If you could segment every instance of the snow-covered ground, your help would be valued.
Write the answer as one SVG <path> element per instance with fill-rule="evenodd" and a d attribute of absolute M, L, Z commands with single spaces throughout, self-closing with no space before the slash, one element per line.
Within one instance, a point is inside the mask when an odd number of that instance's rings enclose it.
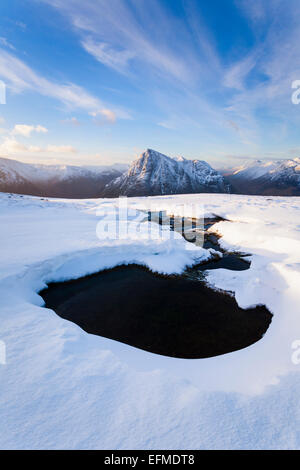
<path fill-rule="evenodd" d="M 136 234 L 137 218 L 131 213 L 131 237 L 117 240 L 99 238 L 104 213 L 107 221 L 113 221 L 116 200 L 49 200 L 0 194 L 0 342 L 0 375 L 1 379 L 0 404 L 0 448 L 143 449 L 300 448 L 300 394 L 300 314 L 300 198 L 255 197 L 208 194 L 129 199 L 130 206 L 137 209 L 153 206 L 168 210 L 175 203 L 177 214 L 182 211 L 182 203 L 195 208 L 199 215 L 218 215 L 228 219 L 214 227 L 221 233 L 224 247 L 252 253 L 250 270 L 235 272 L 220 269 L 209 272 L 208 281 L 217 288 L 233 291 L 242 308 L 264 303 L 274 315 L 271 326 L 261 341 L 244 350 L 210 359 L 186 360 L 162 357 L 107 339 L 87 334 L 77 326 L 58 317 L 53 311 L 45 309 L 37 293 L 49 282 L 78 277 L 118 264 L 136 262 L 162 272 L 181 272 L 185 266 L 209 257 L 211 253 L 187 243 L 178 233 L 173 241 L 167 238 L 147 240 L 144 235 L 148 229 L 145 222 Z M 4 361 L 3 347 L 4 343 L 6 347 L 6 365 Z"/>

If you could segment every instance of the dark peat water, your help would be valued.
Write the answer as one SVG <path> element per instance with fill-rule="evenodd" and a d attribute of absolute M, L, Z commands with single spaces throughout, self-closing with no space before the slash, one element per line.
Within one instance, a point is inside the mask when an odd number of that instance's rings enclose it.
<path fill-rule="evenodd" d="M 154 353 L 172 357 L 190 359 L 211 357 L 235 351 L 246 347 L 260 340 L 268 328 L 272 317 L 268 310 L 263 306 L 245 310 L 239 308 L 234 298 L 229 295 L 212 290 L 199 280 L 194 280 L 189 270 L 182 276 L 164 276 L 155 274 L 143 267 L 135 265 L 121 266 L 76 280 L 60 283 L 54 283 L 40 293 L 45 301 L 45 306 L 52 309 L 61 317 L 75 323 L 88 333 L 105 337 Z"/>
<path fill-rule="evenodd" d="M 86 332 L 115 340 L 154 353 L 171 357 L 190 359 L 213 357 L 245 348 L 261 339 L 269 327 L 272 317 L 271 313 L 263 306 L 245 310 L 238 307 L 234 297 L 210 288 L 203 282 L 206 270 L 223 268 L 238 271 L 249 269 L 250 265 L 247 254 L 226 252 L 220 248 L 218 234 L 207 231 L 221 218 L 215 218 L 210 220 L 206 219 L 200 234 L 199 243 L 206 248 L 212 248 L 224 255 L 188 269 L 181 275 L 166 276 L 153 273 L 145 267 L 136 265 L 120 266 L 79 279 L 61 283 L 53 283 L 40 293 L 45 302 L 45 306 L 53 310 L 61 317 L 77 324 Z M 181 217 L 173 217 L 171 229 L 181 232 L 182 222 Z M 196 231 L 192 229 L 183 235 L 189 238 Z M 158 223 L 162 224 L 163 218 L 157 213 L 156 217 Z"/>

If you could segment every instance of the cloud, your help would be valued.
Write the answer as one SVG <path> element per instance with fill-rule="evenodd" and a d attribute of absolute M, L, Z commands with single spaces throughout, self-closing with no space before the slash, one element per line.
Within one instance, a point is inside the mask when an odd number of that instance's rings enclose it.
<path fill-rule="evenodd" d="M 247 60 L 224 66 L 219 56 L 217 43 L 214 39 L 214 33 L 208 30 L 201 16 L 201 11 L 197 2 L 191 0 L 183 5 L 185 13 L 179 18 L 173 15 L 164 3 L 156 0 L 146 3 L 140 0 L 131 0 L 130 4 L 123 0 L 114 0 L 110 2 L 103 0 L 82 2 L 78 0 L 42 0 L 56 9 L 69 20 L 79 37 L 79 41 L 83 48 L 97 60 L 108 67 L 128 76 L 137 88 L 152 94 L 151 100 L 163 113 L 157 120 L 162 127 L 179 129 L 185 126 L 207 129 L 209 123 L 216 128 L 222 127 L 231 112 L 224 105 L 224 101 L 218 103 L 212 98 L 216 92 L 220 96 L 225 90 L 230 99 L 229 93 L 244 89 L 244 81 L 256 62 L 251 56 Z M 92 110 L 90 114 L 101 117 L 101 112 Z M 108 122 L 115 122 L 110 112 L 107 116 Z M 240 128 L 245 124 L 239 122 Z"/>
<path fill-rule="evenodd" d="M 129 79 L 137 91 L 145 96 L 145 110 L 141 105 L 138 111 L 141 117 L 149 117 L 147 102 L 156 107 L 157 113 L 151 112 L 154 122 L 164 127 L 178 129 L 185 137 L 190 136 L 199 142 L 210 142 L 215 149 L 217 139 L 221 145 L 232 144 L 235 152 L 237 144 L 258 146 L 264 145 L 267 139 L 273 145 L 275 140 L 288 138 L 277 133 L 278 123 L 287 122 L 289 129 L 300 124 L 300 107 L 291 107 L 291 79 L 300 79 L 300 66 L 299 51 L 300 32 L 298 22 L 300 15 L 300 0 L 289 0 L 289 8 L 286 7 L 286 0 L 234 0 L 228 4 L 229 11 L 234 8 L 234 15 L 240 14 L 243 30 L 234 27 L 226 40 L 227 52 L 222 51 L 222 38 L 202 19 L 200 1 L 179 2 L 183 10 L 178 14 L 173 14 L 168 2 L 157 0 L 84 0 L 39 0 L 50 5 L 67 18 L 78 38 L 78 43 L 101 64 L 126 76 L 126 87 Z M 42 94 L 56 98 L 69 107 L 84 109 L 97 120 L 112 123 L 120 116 L 120 111 L 88 94 L 85 90 L 73 84 L 59 84 L 37 80 L 35 72 L 9 60 L 8 65 L 0 56 L 0 69 L 9 75 L 12 85 L 17 89 L 36 89 Z"/>
<path fill-rule="evenodd" d="M 171 130 L 175 130 L 176 128 L 176 127 L 172 121 L 170 120 L 168 121 L 162 121 L 157 123 L 157 125 L 166 129 Z"/>
<path fill-rule="evenodd" d="M 272 5 L 274 9 L 268 31 L 263 40 L 260 40 L 250 58 L 241 61 L 233 66 L 225 79 L 225 84 L 236 88 L 239 92 L 232 97 L 228 110 L 242 117 L 248 116 L 254 118 L 258 109 L 264 109 L 264 112 L 280 119 L 297 119 L 296 107 L 291 107 L 291 85 L 293 80 L 300 77 L 299 43 L 300 39 L 300 32 L 296 19 L 300 14 L 300 5 L 292 0 L 290 9 L 286 9 L 285 4 L 278 0 Z M 245 86 L 245 81 L 252 70 L 260 79 L 251 86 Z"/>
<path fill-rule="evenodd" d="M 240 129 L 237 123 L 231 120 L 227 120 L 227 124 L 238 133 L 240 132 Z"/>
<path fill-rule="evenodd" d="M 244 82 L 246 78 L 251 71 L 256 65 L 256 60 L 254 54 L 251 55 L 240 61 L 231 66 L 225 73 L 224 78 L 224 85 L 229 88 L 234 88 L 238 90 L 242 90 L 246 87 Z"/>
<path fill-rule="evenodd" d="M 127 50 L 118 50 L 113 48 L 104 42 L 98 42 L 94 41 L 91 37 L 89 37 L 81 41 L 83 48 L 90 54 L 99 62 L 120 72 L 124 72 L 127 68 L 129 61 L 135 56 L 134 52 Z"/>
<path fill-rule="evenodd" d="M 15 48 L 12 44 L 8 42 L 7 38 L 3 37 L 0 37 L 0 45 L 1 45 L 8 48 L 12 50 L 15 50 Z"/>
<path fill-rule="evenodd" d="M 0 77 L 4 79 L 13 92 L 18 93 L 26 91 L 33 91 L 45 96 L 56 99 L 65 105 L 66 107 L 71 109 L 76 108 L 87 111 L 101 112 L 104 109 L 109 109 L 101 100 L 87 92 L 84 88 L 72 83 L 63 84 L 50 81 L 37 73 L 22 61 L 15 56 L 0 48 Z M 125 110 L 114 109 L 110 111 L 122 119 L 127 119 L 129 115 Z"/>
<path fill-rule="evenodd" d="M 76 117 L 72 117 L 65 119 L 60 122 L 62 122 L 68 124 L 70 124 L 76 127 L 80 125 L 80 123 Z"/>
<path fill-rule="evenodd" d="M 0 154 L 9 156 L 17 154 L 33 154 L 31 153 L 38 154 L 36 153 L 43 154 L 73 154 L 77 152 L 77 151 L 73 146 L 69 145 L 56 145 L 50 144 L 45 147 L 43 147 L 32 145 L 26 145 L 19 142 L 16 138 L 9 136 L 10 137 L 5 137 L 0 145 Z"/>
<path fill-rule="evenodd" d="M 17 26 L 23 30 L 23 31 L 26 30 L 27 26 L 26 24 L 20 21 L 17 21 L 15 22 L 16 26 Z"/>
<path fill-rule="evenodd" d="M 291 155 L 295 157 L 295 156 L 299 156 L 300 154 L 300 147 L 298 146 L 299 147 L 291 148 L 288 150 L 288 153 Z"/>
<path fill-rule="evenodd" d="M 91 112 L 90 115 L 95 118 L 97 118 L 99 115 L 107 121 L 113 124 L 116 122 L 116 114 L 112 111 L 104 108 L 96 112 Z M 103 123 L 103 119 L 99 121 L 101 122 L 99 123 Z"/>
<path fill-rule="evenodd" d="M 255 23 L 261 21 L 265 19 L 267 13 L 266 10 L 266 2 L 263 0 L 257 0 L 253 1 L 245 0 L 236 0 L 236 4 L 243 12 L 243 13 Z M 276 0 L 271 1 L 276 2 Z"/>
<path fill-rule="evenodd" d="M 43 133 L 47 133 L 48 131 L 49 130 L 40 125 L 35 125 L 37 126 L 31 125 L 22 124 L 18 124 L 16 125 L 15 125 L 12 131 L 12 134 L 15 135 L 21 135 L 25 137 L 29 137 L 30 136 L 32 132 Z"/>
<path fill-rule="evenodd" d="M 30 146 L 26 148 L 26 152 L 27 151 L 30 153 L 38 153 L 43 152 L 43 148 L 38 146 L 32 145 L 30 145 Z"/>
<path fill-rule="evenodd" d="M 0 153 L 6 155 L 12 155 L 16 153 L 23 152 L 27 152 L 28 148 L 23 144 L 12 138 L 5 138 L 3 142 L 0 145 Z"/>
<path fill-rule="evenodd" d="M 56 153 L 76 153 L 77 151 L 73 146 L 69 145 L 48 145 L 46 149 L 47 152 Z"/>
<path fill-rule="evenodd" d="M 190 68 L 191 62 L 197 63 L 196 50 L 193 59 L 188 48 L 187 40 L 190 35 L 187 28 L 183 28 L 175 34 L 171 32 L 170 25 L 174 21 L 160 1 L 152 0 L 150 8 L 150 15 L 142 1 L 133 0 L 131 5 L 123 0 L 108 1 L 104 0 L 86 0 L 82 2 L 78 0 L 41 0 L 55 8 L 68 18 L 74 29 L 80 34 L 82 47 L 100 62 L 122 73 L 128 68 L 129 63 L 139 64 L 150 69 L 156 76 L 178 80 L 185 83 L 193 81 L 195 72 Z M 176 20 L 173 25 L 176 29 Z M 142 68 L 138 67 L 139 73 Z"/>
<path fill-rule="evenodd" d="M 8 155 L 21 154 L 63 154 L 73 154 L 78 151 L 71 145 L 61 145 L 49 144 L 45 147 L 30 144 L 30 146 L 18 141 L 17 136 L 29 138 L 34 132 L 39 133 L 47 133 L 48 129 L 41 125 L 40 124 L 36 125 L 16 124 L 12 130 L 7 129 L 3 129 L 3 133 L 2 141 L 0 145 L 0 154 Z M 1 129 L 0 132 L 1 135 Z"/>

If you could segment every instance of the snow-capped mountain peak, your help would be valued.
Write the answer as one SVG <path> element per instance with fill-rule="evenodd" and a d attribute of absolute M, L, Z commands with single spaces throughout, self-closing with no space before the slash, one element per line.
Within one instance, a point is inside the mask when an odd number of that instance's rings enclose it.
<path fill-rule="evenodd" d="M 300 195 L 300 158 L 297 157 L 293 159 L 285 159 L 268 161 L 258 160 L 254 160 L 238 167 L 233 168 L 223 173 L 228 181 L 236 192 L 247 194 L 292 195 Z"/>
<path fill-rule="evenodd" d="M 120 195 L 135 196 L 170 194 L 210 192 L 226 192 L 227 190 L 224 180 L 221 174 L 211 168 L 206 162 L 198 160 L 189 160 L 182 158 L 172 158 L 152 149 L 148 149 L 140 155 L 140 157 L 133 162 L 128 171 L 107 185 L 104 191 L 104 195 L 110 197 L 116 197 Z"/>

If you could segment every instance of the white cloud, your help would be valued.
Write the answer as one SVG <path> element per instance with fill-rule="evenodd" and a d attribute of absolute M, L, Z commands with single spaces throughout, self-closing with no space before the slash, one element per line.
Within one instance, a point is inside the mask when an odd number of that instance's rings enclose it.
<path fill-rule="evenodd" d="M 37 126 L 31 125 L 22 124 L 18 124 L 16 125 L 15 125 L 12 131 L 12 134 L 15 135 L 21 135 L 25 137 L 29 137 L 30 136 L 32 132 L 43 133 L 47 133 L 48 131 L 48 129 L 40 125 L 35 125 Z"/>
<path fill-rule="evenodd" d="M 60 122 L 62 122 L 67 124 L 71 124 L 76 127 L 80 125 L 80 123 L 76 117 L 72 117 L 65 119 Z"/>
<path fill-rule="evenodd" d="M 0 145 L 0 154 L 8 155 L 12 155 L 16 153 L 25 152 L 27 152 L 27 147 L 23 144 L 22 144 L 15 139 L 13 138 L 5 138 L 3 142 Z"/>
<path fill-rule="evenodd" d="M 23 31 L 26 30 L 27 26 L 26 24 L 20 21 L 17 21 L 15 22 L 16 26 L 17 26 L 23 30 Z"/>
<path fill-rule="evenodd" d="M 174 123 L 170 120 L 168 121 L 162 121 L 157 123 L 157 125 L 166 129 L 170 130 L 174 130 L 176 129 L 176 125 L 174 125 Z"/>
<path fill-rule="evenodd" d="M 50 144 L 45 147 L 46 148 L 34 145 L 26 145 L 19 142 L 16 138 L 12 137 L 5 137 L 0 145 L 0 154 L 3 155 L 28 154 L 34 153 L 35 154 L 39 153 L 40 154 L 73 154 L 77 152 L 77 151 L 73 146 L 69 145 L 56 145 Z"/>
<path fill-rule="evenodd" d="M 117 50 L 113 48 L 104 42 L 98 42 L 94 41 L 90 36 L 81 42 L 84 49 L 90 54 L 95 57 L 95 59 L 103 64 L 112 68 L 120 72 L 124 72 L 127 68 L 129 60 L 135 56 L 135 53 L 128 50 Z"/>
<path fill-rule="evenodd" d="M 48 131 L 48 129 L 43 126 L 39 125 L 37 125 L 34 130 L 36 131 L 34 132 L 43 133 L 47 133 Z"/>
<path fill-rule="evenodd" d="M 114 123 L 116 120 L 116 114 L 112 111 L 108 109 L 102 109 L 100 112 L 102 116 L 104 116 L 109 122 Z"/>
<path fill-rule="evenodd" d="M 30 145 L 27 149 L 28 152 L 38 153 L 43 152 L 43 148 L 38 146 L 32 145 Z"/>
<path fill-rule="evenodd" d="M 112 111 L 110 109 L 106 109 L 104 108 L 96 112 L 91 112 L 90 115 L 95 118 L 99 116 L 99 115 L 106 120 L 112 124 L 116 122 L 116 114 Z"/>
<path fill-rule="evenodd" d="M 181 28 L 180 35 L 169 38 L 170 24 L 173 20 L 160 2 L 152 2 L 150 15 L 146 13 L 147 8 L 142 7 L 141 2 L 134 0 L 132 9 L 124 0 L 116 0 L 112 2 L 105 0 L 86 0 L 82 2 L 78 0 L 42 0 L 66 15 L 82 37 L 81 43 L 85 50 L 94 56 L 97 60 L 114 69 L 123 72 L 132 59 L 142 62 L 144 67 L 149 66 L 155 74 L 161 77 L 174 79 L 183 82 L 193 81 L 195 73 L 190 66 L 192 62 L 197 65 L 197 56 L 192 58 L 185 41 L 181 41 L 190 34 L 186 29 Z M 175 21 L 174 27 L 178 26 Z"/>
<path fill-rule="evenodd" d="M 76 153 L 76 149 L 73 146 L 69 145 L 48 145 L 46 149 L 47 152 L 56 153 Z"/>
<path fill-rule="evenodd" d="M 240 128 L 236 122 L 231 120 L 228 120 L 224 123 L 226 124 L 235 131 L 235 132 L 240 133 Z"/>
<path fill-rule="evenodd" d="M 53 82 L 43 77 L 30 68 L 22 61 L 15 56 L 0 48 L 0 77 L 3 79 L 13 92 L 18 93 L 28 90 L 33 91 L 45 96 L 58 100 L 70 109 L 76 108 L 88 111 L 100 112 L 104 109 L 108 109 L 101 100 L 87 92 L 84 88 L 72 83 L 62 84 Z M 115 109 L 110 111 L 122 119 L 129 119 L 129 114 L 124 110 Z"/>
<path fill-rule="evenodd" d="M 143 90 L 150 91 L 151 99 L 163 113 L 158 121 L 162 127 L 173 128 L 181 128 L 185 125 L 190 127 L 207 129 L 209 121 L 212 127 L 218 128 L 228 117 L 223 101 L 219 104 L 211 99 L 215 92 L 221 93 L 224 89 L 224 76 L 227 72 L 227 86 L 235 85 L 232 91 L 226 90 L 227 96 L 237 88 L 242 88 L 244 79 L 250 69 L 250 64 L 237 65 L 235 70 L 225 69 L 219 56 L 216 42 L 200 16 L 199 9 L 196 2 L 186 2 L 184 6 L 185 14 L 181 19 L 172 16 L 163 3 L 155 0 L 146 8 L 140 0 L 132 0 L 130 6 L 125 0 L 115 0 L 111 2 L 103 0 L 81 2 L 80 0 L 43 0 L 67 17 L 79 35 L 81 45 L 98 61 L 119 72 L 127 74 L 133 79 L 133 83 Z M 93 110 L 89 113 L 95 117 L 102 114 L 98 111 Z M 112 115 L 107 113 L 107 121 L 114 122 Z"/>
<path fill-rule="evenodd" d="M 150 94 L 162 114 L 154 119 L 160 126 L 202 130 L 202 136 L 214 146 L 219 131 L 223 126 L 225 135 L 237 143 L 256 145 L 275 135 L 274 126 L 264 126 L 268 118 L 289 120 L 289 124 L 300 123 L 300 113 L 297 107 L 291 108 L 290 97 L 291 80 L 300 78 L 299 46 L 299 0 L 290 0 L 288 9 L 285 0 L 255 0 L 235 0 L 253 30 L 250 55 L 241 43 L 232 43 L 232 58 L 237 56 L 236 62 L 224 62 L 218 53 L 217 36 L 206 28 L 196 1 L 184 2 L 185 16 L 174 18 L 160 0 L 132 0 L 128 2 L 124 0 L 43 0 L 66 16 L 78 34 L 79 40 L 84 49 L 100 62 L 117 71 L 134 77 L 133 83 Z M 73 84 L 57 85 L 40 77 L 22 63 L 15 63 L 11 57 L 7 64 L 0 56 L 0 72 L 6 73 L 16 89 L 36 89 L 42 94 L 54 97 L 70 107 L 80 107 L 96 118 L 101 116 L 111 123 L 115 121 L 114 114 L 119 118 L 121 113 L 99 101 L 95 103 L 90 95 L 86 96 L 85 91 Z"/>
<path fill-rule="evenodd" d="M 10 43 L 9 42 L 6 37 L 0 37 L 0 44 L 3 46 L 8 48 L 12 50 L 15 50 L 15 47 Z"/>
<path fill-rule="evenodd" d="M 255 22 L 255 23 L 264 19 L 265 19 L 266 13 L 266 2 L 263 0 L 257 0 L 253 1 L 245 0 L 236 0 L 236 3 L 239 8 L 243 11 L 245 15 L 251 19 L 251 21 Z M 275 3 L 277 1 L 275 0 L 271 0 Z"/>
<path fill-rule="evenodd" d="M 255 66 L 256 62 L 254 53 L 253 55 L 249 56 L 242 60 L 232 65 L 226 72 L 224 76 L 224 85 L 229 88 L 234 88 L 238 90 L 244 90 L 245 86 L 244 82 L 247 76 Z"/>

